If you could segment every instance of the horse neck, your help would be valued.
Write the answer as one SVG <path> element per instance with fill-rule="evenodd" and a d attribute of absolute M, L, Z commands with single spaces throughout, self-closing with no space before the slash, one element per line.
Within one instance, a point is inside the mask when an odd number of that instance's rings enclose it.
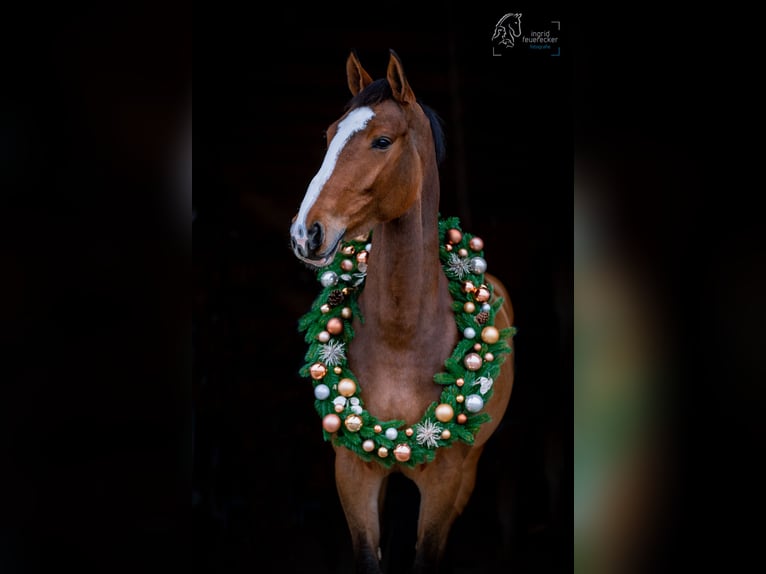
<path fill-rule="evenodd" d="M 378 333 L 378 340 L 394 347 L 433 336 L 431 330 L 423 326 L 440 326 L 444 317 L 449 317 L 450 297 L 439 259 L 438 226 L 439 187 L 438 172 L 434 162 L 424 177 L 418 200 L 402 217 L 379 225 L 373 231 L 373 243 L 365 286 L 363 313 L 366 327 L 373 327 Z"/>

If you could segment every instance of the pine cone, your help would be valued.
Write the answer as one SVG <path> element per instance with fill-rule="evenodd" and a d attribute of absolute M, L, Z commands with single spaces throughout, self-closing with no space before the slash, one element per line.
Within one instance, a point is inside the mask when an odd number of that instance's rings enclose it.
<path fill-rule="evenodd" d="M 481 312 L 477 314 L 475 319 L 478 324 L 483 325 L 489 320 L 489 312 L 487 311 L 481 311 Z"/>
<path fill-rule="evenodd" d="M 334 290 L 329 293 L 328 299 L 328 303 L 332 308 L 342 303 L 344 299 L 344 293 L 340 290 Z"/>

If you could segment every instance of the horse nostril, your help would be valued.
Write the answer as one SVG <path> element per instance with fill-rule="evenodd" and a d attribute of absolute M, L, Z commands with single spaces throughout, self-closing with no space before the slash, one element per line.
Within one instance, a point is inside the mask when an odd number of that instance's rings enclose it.
<path fill-rule="evenodd" d="M 310 252 L 314 253 L 318 250 L 322 243 L 324 238 L 324 234 L 322 225 L 318 222 L 316 222 L 308 229 L 307 243 L 307 247 Z"/>
<path fill-rule="evenodd" d="M 291 246 L 294 251 L 295 251 L 297 247 L 297 243 L 295 239 L 293 238 L 291 238 Z"/>

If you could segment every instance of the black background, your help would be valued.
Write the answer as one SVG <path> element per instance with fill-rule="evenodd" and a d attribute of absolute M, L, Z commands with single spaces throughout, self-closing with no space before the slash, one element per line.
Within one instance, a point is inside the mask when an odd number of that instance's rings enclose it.
<path fill-rule="evenodd" d="M 550 20 L 562 20 L 561 57 L 515 49 L 493 57 L 490 39 L 496 22 L 507 10 L 470 7 L 395 11 L 383 6 L 371 16 L 331 10 L 280 6 L 270 18 L 240 19 L 233 15 L 206 21 L 205 29 L 217 39 L 196 56 L 206 87 L 196 104 L 207 110 L 198 120 L 194 237 L 194 563 L 199 572 L 341 572 L 350 566 L 350 540 L 334 486 L 332 449 L 324 442 L 308 382 L 297 375 L 306 349 L 296 323 L 319 291 L 315 276 L 293 256 L 288 246 L 288 225 L 324 155 L 323 130 L 342 113 L 349 94 L 345 76 L 345 60 L 353 48 L 373 78 L 384 76 L 390 48 L 398 52 L 415 93 L 444 119 L 448 156 L 442 170 L 441 213 L 460 216 L 464 228 L 484 238 L 489 269 L 505 282 L 516 310 L 516 383 L 505 421 L 484 452 L 472 502 L 454 526 L 447 564 L 455 572 L 496 572 L 502 567 L 533 573 L 566 571 L 571 563 L 572 421 L 572 207 L 571 56 L 567 49 L 566 18 L 557 9 L 531 8 L 521 19 L 526 28 L 554 28 Z M 414 546 L 417 494 L 408 483 L 393 480 L 386 533 L 391 571 L 400 573 Z"/>

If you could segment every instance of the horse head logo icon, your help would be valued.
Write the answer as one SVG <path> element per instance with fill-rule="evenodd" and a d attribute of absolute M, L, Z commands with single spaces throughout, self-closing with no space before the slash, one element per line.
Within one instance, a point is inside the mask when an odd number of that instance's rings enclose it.
<path fill-rule="evenodd" d="M 521 13 L 507 13 L 499 20 L 495 26 L 492 38 L 493 44 L 510 48 L 514 47 L 515 41 L 521 34 Z"/>

